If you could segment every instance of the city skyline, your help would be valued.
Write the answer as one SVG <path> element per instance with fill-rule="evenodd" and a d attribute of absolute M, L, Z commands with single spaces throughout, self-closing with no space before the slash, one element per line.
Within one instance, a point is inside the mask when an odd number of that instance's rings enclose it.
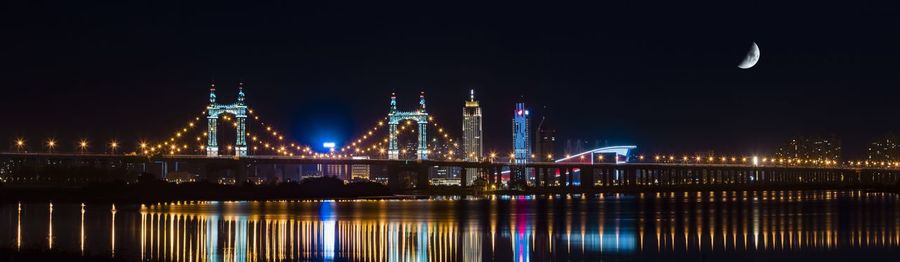
<path fill-rule="evenodd" d="M 832 135 L 813 134 L 786 136 L 771 147 L 755 151 L 746 150 L 728 151 L 713 147 L 689 151 L 678 151 L 674 149 L 649 146 L 650 150 L 641 150 L 642 155 L 653 155 L 660 156 L 675 155 L 691 157 L 724 155 L 737 156 L 769 156 L 787 159 L 824 159 L 835 160 L 848 159 L 852 161 L 879 159 L 888 160 L 893 159 L 888 151 L 893 150 L 893 144 L 880 151 L 873 151 L 872 146 L 883 146 L 881 139 L 893 137 L 893 132 L 878 136 L 864 143 L 855 145 L 850 148 L 865 149 L 864 154 L 847 155 L 843 150 L 840 138 Z M 543 161 L 558 159 L 593 148 L 601 147 L 600 139 L 592 139 L 595 143 L 591 145 L 589 139 L 575 138 L 564 138 L 566 143 L 565 147 L 556 144 L 555 127 L 551 125 L 549 130 L 545 130 L 544 123 L 549 114 L 545 111 L 536 128 L 530 120 L 530 110 L 524 107 L 524 97 L 520 96 L 513 114 L 517 116 L 525 116 L 525 130 L 516 131 L 518 125 L 514 117 L 511 127 L 514 131 L 512 137 L 514 143 L 510 144 L 510 150 L 497 150 L 503 147 L 503 143 L 490 144 L 488 150 L 493 154 L 515 153 L 519 160 L 525 154 L 535 158 L 535 154 L 519 152 L 526 149 L 530 152 L 536 150 L 535 146 L 543 139 L 552 139 L 550 146 L 542 151 L 552 152 L 544 159 L 544 152 L 539 152 Z M 49 136 L 42 141 L 32 141 L 33 136 L 18 136 L 10 141 L 9 148 L 18 151 L 27 150 L 33 152 L 60 150 L 64 152 L 68 149 L 74 152 L 89 152 L 94 149 L 92 144 L 100 143 L 100 151 L 107 153 L 112 153 L 119 149 L 121 153 L 135 152 L 146 143 L 159 142 L 164 140 L 142 138 L 135 141 L 121 140 L 117 137 L 108 137 L 100 141 L 95 141 L 90 137 L 69 138 L 71 143 L 67 146 L 63 139 L 55 136 Z M 244 82 L 237 84 L 237 93 L 234 103 L 222 102 L 217 99 L 215 83 L 209 85 L 209 104 L 202 114 L 209 127 L 211 133 L 215 135 L 217 127 L 216 120 L 223 116 L 226 121 L 234 120 L 233 126 L 238 130 L 246 130 L 244 122 L 248 115 L 254 112 L 245 104 Z M 448 138 L 451 140 L 456 139 L 463 144 L 455 149 L 462 154 L 469 155 L 466 140 L 466 124 L 473 124 L 466 121 L 467 115 L 472 115 L 471 121 L 477 121 L 478 132 L 476 145 L 482 150 L 481 156 L 485 156 L 481 126 L 481 109 L 479 101 L 474 100 L 474 89 L 470 89 L 468 100 L 464 100 L 464 109 L 463 120 L 460 124 L 463 128 L 459 135 L 447 130 L 445 133 L 441 127 L 442 133 L 429 135 Z M 801 153 L 795 149 L 794 157 L 782 157 L 785 146 L 794 143 L 798 140 L 804 140 L 829 139 L 837 141 L 837 151 L 828 153 L 826 157 L 813 158 L 805 157 L 796 157 L 800 154 L 817 155 L 821 152 L 807 152 Z M 401 124 L 408 121 L 415 122 L 423 129 L 433 117 L 427 114 L 425 108 L 425 92 L 420 92 L 419 101 L 415 110 L 409 111 L 402 111 L 407 107 L 397 105 L 397 93 L 391 93 L 388 114 L 401 113 L 395 122 Z M 283 141 L 282 146 L 289 144 L 298 149 L 302 147 L 309 148 L 313 152 L 328 153 L 328 146 L 320 148 L 320 143 L 329 144 L 335 149 L 351 149 L 354 141 L 357 137 L 338 142 L 328 139 L 321 139 L 311 144 L 297 143 L 293 134 L 282 132 L 281 137 L 288 136 L 289 140 Z M 205 147 L 201 145 L 200 151 L 205 151 L 211 156 L 215 156 L 215 152 L 229 154 L 236 153 L 240 155 L 246 155 L 252 150 L 254 155 L 258 149 L 248 150 L 246 142 L 241 142 L 247 138 L 238 135 L 235 143 L 228 143 L 227 151 L 217 147 Z M 427 146 L 430 142 L 420 143 L 425 140 L 425 136 L 421 136 L 418 143 L 409 143 L 395 147 L 404 154 L 422 151 L 418 144 Z M 527 138 L 522 141 L 525 145 L 518 145 L 521 149 L 516 149 L 516 136 L 517 132 L 525 132 Z M 215 146 L 218 136 L 207 136 L 204 131 L 203 136 L 208 140 L 207 145 Z M 603 146 L 611 146 L 609 140 L 603 140 Z M 353 154 L 353 152 L 331 151 L 342 154 Z M 128 152 L 125 146 L 130 143 L 133 148 Z M 547 135 L 538 132 L 550 131 L 549 137 L 542 137 Z M 392 139 L 400 139 L 402 135 L 398 134 Z M 191 126 L 202 117 L 190 122 Z M 880 155 L 884 153 L 888 154 L 887 159 Z M 269 129 L 275 126 L 267 124 Z M 412 148 L 399 150 L 408 146 Z M 430 119 L 426 122 L 423 117 Z M 180 130 L 175 134 L 181 134 Z M 429 155 L 433 153 L 426 151 Z M 420 113 L 424 115 L 416 116 Z"/>

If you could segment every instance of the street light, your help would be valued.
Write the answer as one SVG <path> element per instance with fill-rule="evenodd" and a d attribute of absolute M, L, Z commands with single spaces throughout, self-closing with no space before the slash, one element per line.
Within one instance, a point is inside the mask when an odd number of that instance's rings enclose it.
<path fill-rule="evenodd" d="M 25 145 L 25 141 L 21 138 L 18 138 L 16 141 L 16 145 L 17 151 L 21 152 Z"/>
<path fill-rule="evenodd" d="M 111 141 L 113 142 L 110 142 L 111 153 L 114 154 L 116 153 L 116 150 L 118 146 L 118 143 L 115 141 Z"/>
<path fill-rule="evenodd" d="M 51 153 L 56 145 L 56 141 L 52 138 L 47 141 L 48 154 L 49 153 Z"/>
<path fill-rule="evenodd" d="M 88 145 L 87 141 L 83 139 L 79 142 L 79 148 L 82 154 L 85 153 L 86 149 Z"/>

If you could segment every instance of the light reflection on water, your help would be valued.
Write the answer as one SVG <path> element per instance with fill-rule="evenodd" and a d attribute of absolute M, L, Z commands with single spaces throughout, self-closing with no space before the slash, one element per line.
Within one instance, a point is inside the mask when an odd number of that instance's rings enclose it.
<path fill-rule="evenodd" d="M 33 203 L 0 206 L 0 242 L 18 248 L 58 249 L 95 255 L 107 255 L 130 260 L 177 261 L 280 261 L 284 260 L 365 261 L 468 261 L 501 260 L 526 261 L 608 259 L 651 260 L 674 255 L 681 258 L 723 258 L 742 255 L 775 256 L 797 251 L 809 251 L 827 255 L 859 251 L 871 258 L 888 258 L 900 254 L 900 199 L 896 194 L 855 192 L 797 191 L 725 192 L 532 196 L 476 198 L 436 198 L 427 200 L 285 201 L 253 202 L 177 202 L 130 206 Z"/>

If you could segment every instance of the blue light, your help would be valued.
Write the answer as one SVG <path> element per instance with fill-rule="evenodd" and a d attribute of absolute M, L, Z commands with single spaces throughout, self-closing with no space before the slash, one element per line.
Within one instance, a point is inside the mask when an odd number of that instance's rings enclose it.
<path fill-rule="evenodd" d="M 323 147 L 328 149 L 332 149 L 336 147 L 336 143 L 334 142 L 324 142 L 323 145 Z"/>

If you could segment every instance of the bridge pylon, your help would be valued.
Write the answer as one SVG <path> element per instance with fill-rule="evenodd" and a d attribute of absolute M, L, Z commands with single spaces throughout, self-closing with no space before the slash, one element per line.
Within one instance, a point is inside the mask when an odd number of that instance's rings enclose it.
<path fill-rule="evenodd" d="M 247 149 L 246 138 L 247 134 L 246 129 L 247 107 L 244 101 L 245 97 L 243 90 L 243 83 L 240 84 L 236 103 L 226 104 L 217 103 L 215 91 L 216 91 L 215 84 L 211 84 L 210 88 L 209 103 L 206 110 L 208 123 L 207 142 L 206 150 L 207 156 L 214 157 L 219 155 L 219 150 L 217 138 L 217 124 L 219 116 L 226 113 L 233 114 L 236 119 L 237 126 L 236 129 L 236 139 L 234 147 L 234 154 L 239 157 L 247 155 Z"/>
<path fill-rule="evenodd" d="M 416 121 L 418 125 L 418 137 L 417 158 L 423 160 L 428 158 L 427 141 L 427 136 L 428 114 L 426 110 L 425 103 L 424 92 L 420 93 L 419 106 L 415 111 L 401 111 L 397 110 L 396 93 L 391 93 L 390 110 L 388 114 L 389 137 L 388 156 L 389 159 L 399 159 L 400 152 L 397 140 L 397 126 L 403 120 Z"/>

